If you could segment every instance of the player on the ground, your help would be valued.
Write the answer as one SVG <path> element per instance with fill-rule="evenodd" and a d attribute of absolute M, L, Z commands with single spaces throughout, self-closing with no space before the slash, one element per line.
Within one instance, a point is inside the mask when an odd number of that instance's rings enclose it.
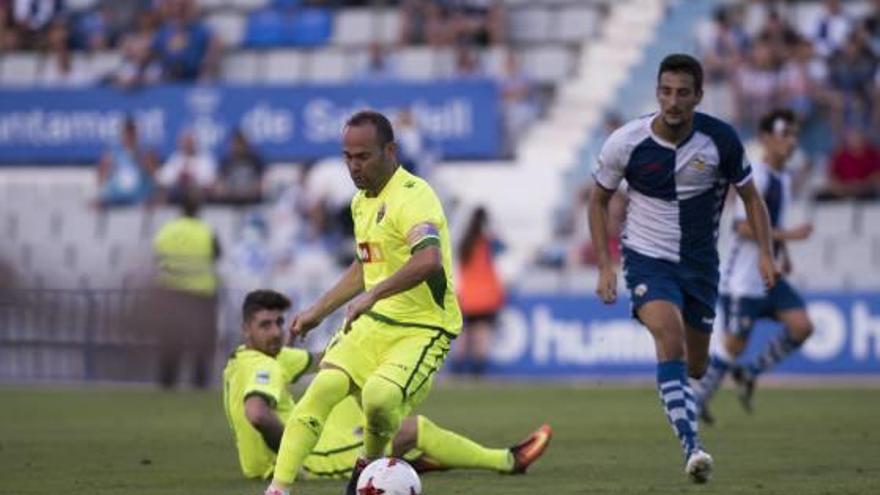
<path fill-rule="evenodd" d="M 269 290 L 257 290 L 246 295 L 242 308 L 242 326 L 245 342 L 229 358 L 223 374 L 225 412 L 235 438 L 242 473 L 249 478 L 268 478 L 274 470 L 276 455 L 284 430 L 284 423 L 295 406 L 288 387 L 306 373 L 315 371 L 321 356 L 285 346 L 284 314 L 290 307 L 290 300 L 282 294 Z M 508 449 L 489 449 L 455 433 L 441 428 L 423 416 L 408 416 L 392 442 L 391 455 L 407 459 L 418 471 L 464 468 L 486 469 L 506 473 L 524 473 L 544 449 L 530 453 L 531 447 L 541 434 L 550 435 L 549 426 L 543 426 L 521 443 Z M 350 397 L 341 402 L 331 413 L 314 450 L 306 457 L 298 477 L 306 479 L 348 477 L 363 442 L 363 412 L 356 400 Z"/>
<path fill-rule="evenodd" d="M 352 200 L 351 208 L 358 256 L 335 285 L 308 308 L 294 316 L 291 326 L 292 334 L 303 335 L 347 302 L 344 326 L 328 345 L 320 370 L 287 421 L 272 482 L 266 494 L 288 494 L 294 478 L 318 440 L 331 410 L 349 396 L 359 396 L 365 414 L 364 455 L 356 461 L 346 492 L 354 495 L 357 478 L 369 461 L 381 457 L 405 418 L 429 393 L 435 372 L 442 366 L 452 339 L 461 331 L 462 319 L 452 282 L 450 242 L 445 214 L 437 197 L 427 182 L 405 171 L 397 161 L 393 130 L 387 118 L 378 112 L 362 111 L 352 116 L 343 127 L 343 155 L 352 180 L 359 190 Z M 536 442 L 539 446 L 550 439 L 541 434 Z"/>
<path fill-rule="evenodd" d="M 717 228 L 728 184 L 734 184 L 745 205 L 747 216 L 758 243 L 761 278 L 769 288 L 775 281 L 766 208 L 751 180 L 750 168 L 741 143 L 731 125 L 695 110 L 702 97 L 703 67 L 690 55 L 676 54 L 666 57 L 659 66 L 656 93 L 660 111 L 631 121 L 614 132 L 604 143 L 594 177 L 596 184 L 589 203 L 590 230 L 599 260 L 600 274 L 596 293 L 606 304 L 616 301 L 617 275 L 608 250 L 607 226 L 609 201 L 623 179 L 627 180 L 629 199 L 626 222 L 622 238 L 624 271 L 634 316 L 648 328 L 655 342 L 657 357 L 657 382 L 663 408 L 683 448 L 687 473 L 695 483 L 708 481 L 714 460 L 702 448 L 697 432 L 696 407 L 687 377 L 701 377 L 706 369 L 718 282 Z"/>
<path fill-rule="evenodd" d="M 746 222 L 745 207 L 738 201 L 734 222 L 736 235 L 730 255 L 722 274 L 721 297 L 725 335 L 719 350 L 712 355 L 708 371 L 694 389 L 701 418 L 708 424 L 714 421 L 707 404 L 729 370 L 737 386 L 739 399 L 746 410 L 751 411 L 755 381 L 758 376 L 796 351 L 811 334 L 813 328 L 806 311 L 803 299 L 785 279 L 780 279 L 772 289 L 766 291 L 757 267 L 759 250 L 752 227 Z M 812 231 L 812 224 L 803 224 L 790 228 L 785 227 L 785 213 L 791 197 L 791 178 L 784 166 L 796 147 L 799 130 L 796 115 L 790 110 L 773 110 L 764 116 L 759 123 L 760 140 L 763 152 L 763 162 L 755 162 L 753 169 L 754 181 L 767 206 L 771 223 L 774 248 L 780 262 L 780 272 L 787 275 L 791 270 L 791 262 L 785 242 L 807 239 Z M 785 326 L 780 336 L 774 340 L 750 363 L 735 365 L 735 361 L 745 349 L 754 324 L 763 317 L 780 321 Z"/>

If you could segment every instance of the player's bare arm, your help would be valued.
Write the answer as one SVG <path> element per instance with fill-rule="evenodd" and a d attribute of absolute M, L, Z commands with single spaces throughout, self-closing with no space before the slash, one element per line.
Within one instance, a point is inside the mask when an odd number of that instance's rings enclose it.
<path fill-rule="evenodd" d="M 788 241 L 798 241 L 808 239 L 812 233 L 813 229 L 812 223 L 804 223 L 795 227 L 787 229 L 772 229 L 771 234 L 772 240 L 781 242 Z M 741 221 L 736 224 L 737 234 L 745 238 L 755 240 L 756 238 L 751 227 L 748 222 Z"/>
<path fill-rule="evenodd" d="M 769 218 L 765 204 L 753 182 L 750 180 L 735 189 L 744 203 L 749 225 L 760 248 L 760 267 L 761 275 L 765 285 L 768 289 L 775 285 L 777 274 L 774 264 L 771 247 L 771 230 Z"/>
<path fill-rule="evenodd" d="M 614 303 L 616 299 L 617 277 L 615 268 L 609 250 L 607 231 L 609 220 L 609 203 L 614 193 L 597 184 L 591 194 L 588 207 L 588 212 L 590 231 L 597 257 L 600 270 L 600 275 L 596 291 L 599 298 L 607 304 Z"/>
<path fill-rule="evenodd" d="M 359 294 L 364 291 L 363 270 L 360 261 L 354 260 L 334 286 L 322 295 L 316 302 L 306 309 L 296 314 L 291 321 L 290 331 L 293 336 L 301 336 L 317 326 L 328 315 L 332 313 Z"/>
<path fill-rule="evenodd" d="M 371 290 L 360 295 L 353 300 L 346 310 L 346 331 L 355 319 L 367 311 L 379 300 L 410 289 L 425 281 L 432 275 L 443 270 L 441 249 L 436 245 L 428 245 L 415 251 L 405 265 L 393 275 L 375 286 Z"/>
<path fill-rule="evenodd" d="M 280 445 L 284 430 L 284 425 L 279 418 L 273 409 L 264 397 L 257 395 L 251 395 L 245 399 L 245 414 L 248 420 L 261 435 L 265 443 L 273 452 L 277 452 Z"/>

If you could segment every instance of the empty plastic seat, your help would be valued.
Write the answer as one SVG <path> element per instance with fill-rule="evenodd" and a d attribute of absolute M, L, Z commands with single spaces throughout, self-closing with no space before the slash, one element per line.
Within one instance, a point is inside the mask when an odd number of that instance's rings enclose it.
<path fill-rule="evenodd" d="M 26 53 L 11 53 L 0 57 L 0 84 L 7 86 L 31 86 L 36 82 L 38 73 L 43 61 L 41 57 L 37 55 Z"/>
<path fill-rule="evenodd" d="M 224 54 L 221 67 L 222 78 L 227 82 L 242 84 L 248 84 L 256 82 L 261 76 L 260 65 L 261 55 L 253 51 L 240 51 Z"/>
<path fill-rule="evenodd" d="M 89 60 L 91 74 L 95 79 L 99 79 L 116 71 L 119 67 L 121 65 L 122 59 L 121 53 L 117 51 L 104 51 L 94 53 Z"/>
<path fill-rule="evenodd" d="M 572 74 L 573 62 L 573 53 L 562 45 L 549 45 L 527 50 L 523 53 L 522 67 L 529 75 L 537 81 L 549 83 L 557 82 L 565 79 Z"/>
<path fill-rule="evenodd" d="M 338 83 L 346 80 L 352 75 L 352 64 L 348 56 L 342 51 L 334 49 L 322 49 L 311 52 L 308 56 L 308 80 L 312 82 L 323 83 Z"/>
<path fill-rule="evenodd" d="M 250 47 L 275 47 L 284 45 L 286 24 L 284 14 L 275 10 L 268 9 L 252 12 L 248 18 L 244 38 L 244 44 Z"/>
<path fill-rule="evenodd" d="M 266 54 L 263 61 L 264 72 L 263 79 L 266 83 L 291 83 L 299 81 L 303 78 L 303 61 L 304 55 L 296 50 L 278 50 Z"/>
<path fill-rule="evenodd" d="M 297 10 L 291 19 L 289 27 L 287 32 L 288 36 L 287 40 L 290 45 L 297 46 L 321 46 L 328 43 L 332 34 L 333 24 L 333 17 L 330 10 L 318 8 L 306 8 L 308 9 Z"/>
<path fill-rule="evenodd" d="M 370 9 L 343 9 L 338 11 L 335 16 L 332 43 L 340 45 L 363 45 L 367 44 L 374 39 L 374 34 L 377 29 L 378 19 Z"/>
<path fill-rule="evenodd" d="M 400 39 L 401 31 L 402 15 L 399 9 L 393 8 L 378 10 L 378 31 L 374 33 L 374 40 L 384 44 L 396 44 Z"/>
<path fill-rule="evenodd" d="M 245 18 L 241 15 L 233 13 L 219 13 L 208 16 L 206 20 L 207 24 L 223 43 L 227 47 L 236 47 L 240 45 L 244 39 L 246 23 Z"/>
<path fill-rule="evenodd" d="M 815 235 L 822 237 L 833 237 L 850 235 L 854 229 L 854 216 L 855 208 L 852 203 L 837 203 L 835 204 L 819 204 L 815 210 L 813 219 L 815 231 Z"/>
<path fill-rule="evenodd" d="M 860 231 L 863 236 L 869 236 L 880 237 L 880 204 L 868 204 L 861 207 Z"/>
<path fill-rule="evenodd" d="M 433 49 L 425 47 L 411 47 L 399 51 L 395 56 L 399 75 L 401 79 L 408 80 L 428 80 L 434 78 L 436 74 L 435 65 L 435 54 Z"/>
<path fill-rule="evenodd" d="M 248 19 L 244 39 L 244 45 L 252 47 L 309 46 L 319 46 L 327 43 L 332 33 L 332 16 L 329 10 L 317 8 L 308 8 L 299 10 L 287 11 L 268 9 L 253 12 Z"/>
<path fill-rule="evenodd" d="M 269 4 L 270 0 L 225 0 L 229 5 L 242 10 L 249 10 L 247 11 L 263 8 Z"/>
<path fill-rule="evenodd" d="M 598 22 L 598 13 L 596 9 L 588 6 L 575 6 L 561 9 L 557 13 L 557 19 L 553 31 L 555 39 L 564 42 L 580 42 L 590 38 L 596 33 Z"/>
<path fill-rule="evenodd" d="M 552 14 L 550 10 L 538 7 L 539 8 L 526 8 L 513 10 L 510 14 L 510 26 L 509 30 L 512 40 L 518 42 L 543 42 L 552 38 Z"/>

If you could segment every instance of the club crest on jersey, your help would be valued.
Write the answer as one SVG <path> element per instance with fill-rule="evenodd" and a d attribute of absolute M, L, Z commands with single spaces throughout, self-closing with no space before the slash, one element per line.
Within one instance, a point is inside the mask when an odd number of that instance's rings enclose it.
<path fill-rule="evenodd" d="M 268 371 L 262 370 L 257 372 L 255 378 L 255 382 L 259 384 L 268 384 L 270 380 L 270 372 Z"/>
<path fill-rule="evenodd" d="M 385 215 L 386 211 L 386 204 L 382 203 L 379 208 L 377 214 L 376 218 L 376 222 L 377 224 L 381 222 Z"/>
<path fill-rule="evenodd" d="M 640 284 L 634 288 L 634 294 L 639 297 L 643 296 L 647 293 L 648 289 L 648 288 L 646 284 Z"/>
<path fill-rule="evenodd" d="M 698 155 L 695 159 L 691 161 L 690 166 L 694 168 L 699 171 L 704 171 L 706 167 L 706 162 L 703 156 Z"/>

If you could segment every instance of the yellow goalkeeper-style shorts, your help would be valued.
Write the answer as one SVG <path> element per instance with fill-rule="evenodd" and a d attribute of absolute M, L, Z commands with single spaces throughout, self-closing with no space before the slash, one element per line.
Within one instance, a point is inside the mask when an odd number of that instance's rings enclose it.
<path fill-rule="evenodd" d="M 346 334 L 339 330 L 327 347 L 323 363 L 331 364 L 345 371 L 358 387 L 362 389 L 369 376 L 378 375 L 398 385 L 404 393 L 404 417 L 424 400 L 430 390 L 435 373 L 442 365 L 449 350 L 451 334 L 441 329 L 411 323 L 399 322 L 375 313 L 368 312 L 355 320 Z"/>

